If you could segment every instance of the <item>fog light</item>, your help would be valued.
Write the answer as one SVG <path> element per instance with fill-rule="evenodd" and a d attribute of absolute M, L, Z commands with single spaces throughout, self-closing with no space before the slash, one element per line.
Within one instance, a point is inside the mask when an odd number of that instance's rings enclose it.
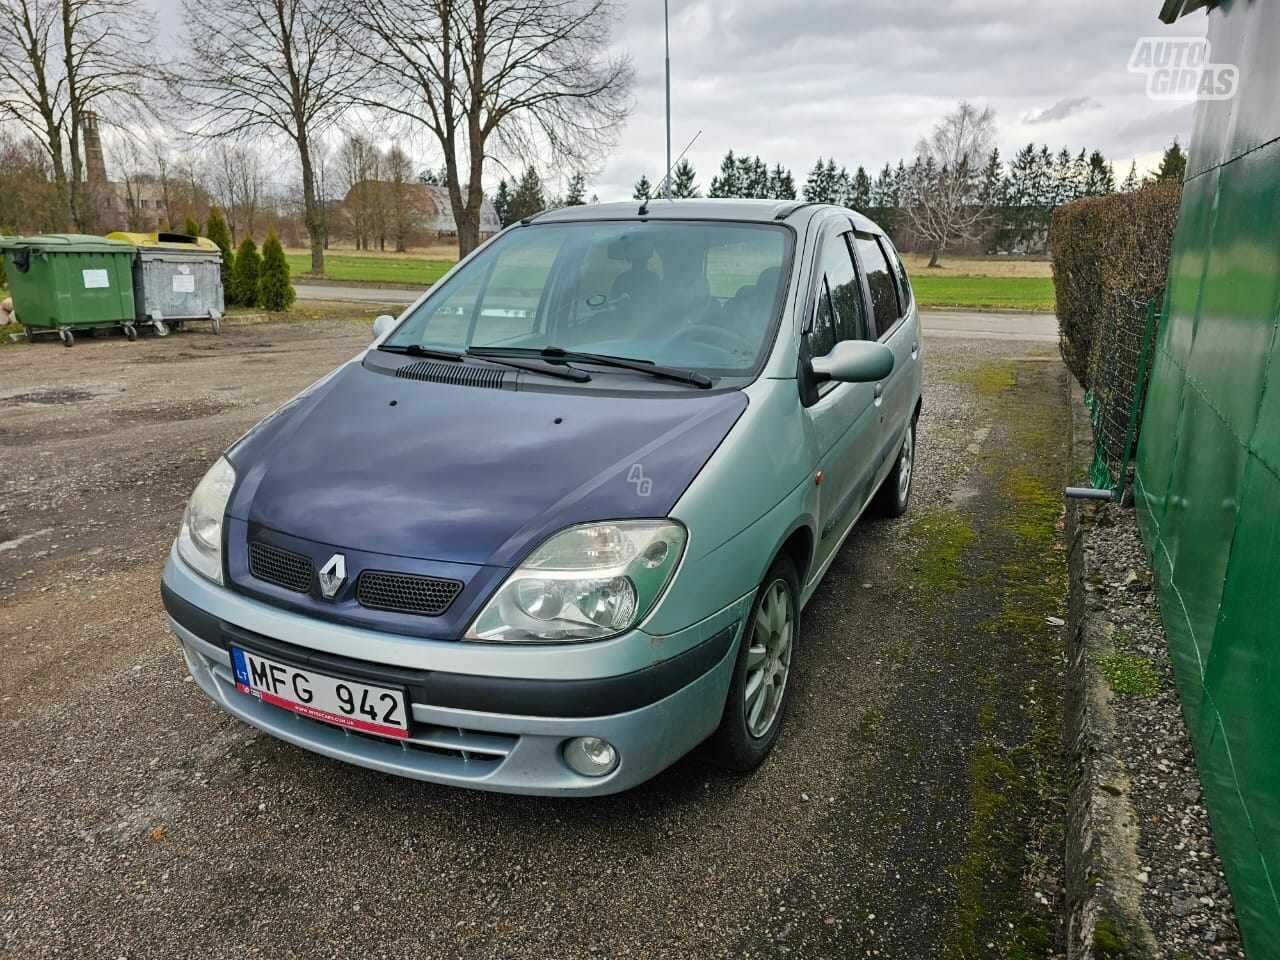
<path fill-rule="evenodd" d="M 618 754 L 614 747 L 605 740 L 594 737 L 580 737 L 567 742 L 562 750 L 566 763 L 576 772 L 587 777 L 598 777 L 606 775 L 614 770 L 618 763 Z"/>

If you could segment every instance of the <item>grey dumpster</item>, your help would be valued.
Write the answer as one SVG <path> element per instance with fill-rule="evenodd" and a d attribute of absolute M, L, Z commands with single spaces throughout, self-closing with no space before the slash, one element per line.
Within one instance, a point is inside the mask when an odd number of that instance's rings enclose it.
<path fill-rule="evenodd" d="M 225 309 L 225 299 L 221 279 L 221 255 L 217 246 L 208 239 L 168 233 L 146 234 L 112 233 L 109 238 L 132 243 L 138 251 L 134 267 L 134 286 L 138 323 L 151 325 L 157 334 L 164 336 L 170 327 L 179 330 L 186 321 L 210 320 L 215 333 L 220 333 L 220 322 Z"/>

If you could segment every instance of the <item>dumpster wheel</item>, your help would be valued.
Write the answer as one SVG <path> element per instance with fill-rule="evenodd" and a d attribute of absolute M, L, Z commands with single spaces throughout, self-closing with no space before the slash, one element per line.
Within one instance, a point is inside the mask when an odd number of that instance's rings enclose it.
<path fill-rule="evenodd" d="M 59 335 L 65 347 L 71 348 L 75 343 L 74 336 L 71 330 L 67 328 L 59 328 Z"/>
<path fill-rule="evenodd" d="M 220 317 L 215 316 L 212 320 L 212 325 L 213 331 L 216 335 L 220 335 L 221 331 L 221 321 Z"/>
<path fill-rule="evenodd" d="M 137 339 L 137 332 L 136 327 L 132 324 L 125 324 L 123 329 L 127 338 L 131 343 Z"/>
<path fill-rule="evenodd" d="M 160 337 L 164 337 L 168 335 L 170 331 L 165 322 L 161 320 L 155 320 L 153 323 L 153 328 L 156 335 Z"/>

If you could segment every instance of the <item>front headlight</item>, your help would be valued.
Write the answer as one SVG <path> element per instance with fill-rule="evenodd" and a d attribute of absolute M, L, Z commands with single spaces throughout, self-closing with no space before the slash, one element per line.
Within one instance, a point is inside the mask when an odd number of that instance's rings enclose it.
<path fill-rule="evenodd" d="M 202 575 L 219 584 L 223 584 L 222 569 L 222 531 L 224 514 L 236 480 L 234 469 L 225 458 L 220 457 L 196 487 L 185 512 L 177 542 L 179 554 L 185 562 Z"/>
<path fill-rule="evenodd" d="M 495 642 L 574 642 L 603 639 L 626 631 L 644 619 L 665 590 L 680 561 L 687 537 L 684 525 L 667 519 L 589 524 L 570 528 L 550 538 L 510 575 L 472 624 L 465 639 Z"/>

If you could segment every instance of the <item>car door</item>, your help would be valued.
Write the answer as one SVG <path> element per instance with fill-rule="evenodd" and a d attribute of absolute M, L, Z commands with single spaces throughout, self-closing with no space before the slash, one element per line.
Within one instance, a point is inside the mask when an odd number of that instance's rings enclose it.
<path fill-rule="evenodd" d="M 803 398 L 805 413 L 818 453 L 819 544 L 816 552 L 820 565 L 835 548 L 872 493 L 881 434 L 874 384 L 822 383 Z M 803 334 L 802 353 L 809 358 L 827 355 L 842 340 L 869 338 L 870 332 L 864 286 L 858 275 L 850 246 L 851 232 L 847 221 L 832 224 L 824 230 L 809 302 L 809 319 Z"/>
<path fill-rule="evenodd" d="M 918 324 L 915 319 L 914 305 L 909 300 L 909 285 L 905 296 L 900 288 L 895 254 L 885 238 L 858 231 L 853 236 L 853 244 L 871 308 L 871 320 L 875 338 L 890 347 L 896 359 L 890 377 L 875 386 L 875 400 L 879 411 L 880 443 L 877 453 L 877 480 L 882 479 L 892 468 L 915 404 L 919 347 Z"/>

